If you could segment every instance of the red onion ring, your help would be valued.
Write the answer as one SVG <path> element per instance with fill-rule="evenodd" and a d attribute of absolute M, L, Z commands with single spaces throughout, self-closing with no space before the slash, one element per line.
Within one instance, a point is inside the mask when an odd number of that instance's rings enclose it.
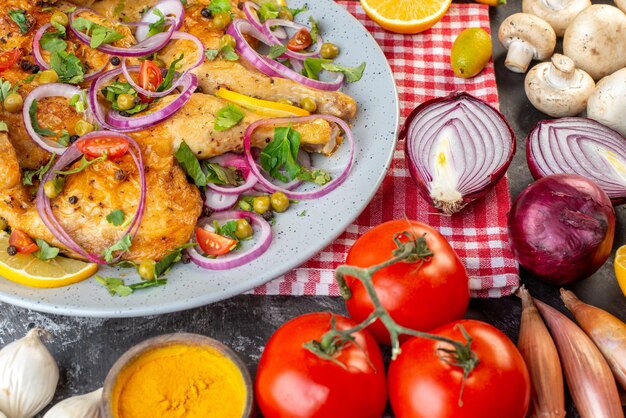
<path fill-rule="evenodd" d="M 174 79 L 170 88 L 162 92 L 156 92 L 147 90 L 137 84 L 131 76 L 126 61 L 126 57 L 122 58 L 121 66 L 122 71 L 126 78 L 128 83 L 140 94 L 150 98 L 158 98 L 166 96 L 170 94 L 184 83 L 184 78 L 189 72 L 202 64 L 204 60 L 204 44 L 196 37 L 184 32 L 174 32 L 171 37 L 171 40 L 176 39 L 180 39 L 189 40 L 195 43 L 198 48 L 198 59 L 193 64 Z M 179 3 L 179 0 L 175 1 Z"/>
<path fill-rule="evenodd" d="M 577 174 L 595 181 L 608 195 L 614 205 L 626 202 L 626 140 L 616 131 L 591 119 L 572 117 L 567 117 L 554 120 L 540 121 L 530 133 L 527 138 L 526 155 L 529 168 L 534 178 L 539 179 L 551 174 Z M 619 165 L 623 168 L 621 174 Z"/>
<path fill-rule="evenodd" d="M 195 246 L 186 249 L 187 253 L 194 263 L 203 268 L 211 270 L 225 270 L 237 267 L 247 263 L 257 258 L 265 252 L 270 246 L 272 239 L 272 233 L 270 224 L 256 213 L 238 210 L 214 213 L 211 217 L 200 219 L 198 225 L 212 224 L 213 220 L 222 221 L 226 221 L 236 219 L 246 218 L 250 220 L 252 225 L 260 227 L 259 236 L 256 243 L 249 249 L 242 252 L 236 251 L 218 257 L 214 259 L 210 259 L 203 256 L 197 251 Z M 196 242 L 194 236 L 191 242 Z"/>
<path fill-rule="evenodd" d="M 71 238 L 56 218 L 52 210 L 50 198 L 45 194 L 44 189 L 45 183 L 54 177 L 56 171 L 61 170 L 82 156 L 82 153 L 78 150 L 77 145 L 80 142 L 85 141 L 91 138 L 101 136 L 118 137 L 128 141 L 131 146 L 129 152 L 133 160 L 139 171 L 140 181 L 140 196 L 138 206 L 133 219 L 123 234 L 123 236 L 130 233 L 134 239 L 139 229 L 145 210 L 147 186 L 141 150 L 137 143 L 131 138 L 125 135 L 114 132 L 102 131 L 95 131 L 81 137 L 78 141 L 68 147 L 61 157 L 55 162 L 53 166 L 44 176 L 40 183 L 36 198 L 36 204 L 37 210 L 41 218 L 45 225 L 50 231 L 64 246 L 93 263 L 104 264 L 108 264 L 99 254 L 90 254 Z M 115 262 L 122 256 L 118 255 L 115 260 Z"/>
<path fill-rule="evenodd" d="M 245 156 L 252 171 L 263 186 L 273 192 L 283 192 L 288 198 L 298 200 L 315 199 L 323 196 L 335 189 L 346 180 L 354 162 L 354 154 L 355 146 L 352 133 L 348 125 L 342 120 L 334 116 L 328 115 L 310 115 L 310 116 L 290 118 L 283 118 L 260 120 L 250 125 L 245 132 L 243 148 Z M 251 138 L 252 134 L 257 127 L 268 124 L 275 125 L 299 123 L 304 123 L 315 119 L 324 119 L 330 122 L 336 123 L 344 132 L 345 136 L 349 143 L 350 147 L 349 162 L 340 174 L 329 182 L 320 188 L 305 192 L 295 192 L 278 186 L 268 180 L 260 171 L 255 161 L 251 148 Z"/>
<path fill-rule="evenodd" d="M 224 167 L 232 167 L 241 171 L 245 179 L 244 183 L 236 187 L 228 186 L 230 187 L 218 185 L 211 183 L 207 184 L 208 188 L 219 194 L 228 195 L 233 195 L 237 196 L 249 190 L 251 190 L 258 181 L 255 175 L 251 171 L 244 156 L 229 153 L 212 160 L 212 161 Z"/>
<path fill-rule="evenodd" d="M 271 43 L 281 45 L 283 44 L 272 28 L 277 27 L 286 27 L 294 29 L 297 31 L 304 29 L 310 30 L 308 26 L 284 19 L 268 19 L 264 24 L 264 33 Z M 287 49 L 283 55 L 293 59 L 302 60 L 313 57 L 320 57 L 321 47 L 324 42 L 322 37 L 319 33 L 317 37 L 316 47 L 314 51 L 306 52 L 298 52 Z"/>
<path fill-rule="evenodd" d="M 226 194 L 207 190 L 205 197 L 205 206 L 215 211 L 221 211 L 229 209 L 233 207 L 237 202 L 239 198 L 239 194 Z"/>
<path fill-rule="evenodd" d="M 59 155 L 63 154 L 67 148 L 59 145 L 58 142 L 44 138 L 37 134 L 33 128 L 29 111 L 33 101 L 42 99 L 48 97 L 63 97 L 70 99 L 77 94 L 81 94 L 81 90 L 77 87 L 71 85 L 59 83 L 50 83 L 41 85 L 32 90 L 28 95 L 24 101 L 22 111 L 22 115 L 25 127 L 29 135 L 34 142 L 43 149 L 49 152 Z"/>
<path fill-rule="evenodd" d="M 227 33 L 235 38 L 237 45 L 237 50 L 243 58 L 249 62 L 260 71 L 271 77 L 277 75 L 290 79 L 308 87 L 320 90 L 331 91 L 336 91 L 343 85 L 344 75 L 340 73 L 333 73 L 333 79 L 329 82 L 310 79 L 276 61 L 260 55 L 247 41 L 243 34 L 256 38 L 267 45 L 273 45 L 267 39 L 265 35 L 259 31 L 249 22 L 243 19 L 235 19 L 228 28 Z"/>
<path fill-rule="evenodd" d="M 183 23 L 185 15 L 183 4 L 180 0 L 161 0 L 154 6 L 144 13 L 141 22 L 149 24 L 147 26 L 143 25 L 138 28 L 135 33 L 135 37 L 138 42 L 143 41 L 148 38 L 149 25 L 158 21 L 159 17 L 154 12 L 157 8 L 165 17 L 172 17 L 175 32 L 179 30 Z"/>
<path fill-rule="evenodd" d="M 141 57 L 152 54 L 160 50 L 168 44 L 172 35 L 175 30 L 175 25 L 170 25 L 166 32 L 159 33 L 140 42 L 128 48 L 121 48 L 106 44 L 101 45 L 96 49 L 107 54 L 122 57 Z M 75 29 L 72 24 L 78 14 L 85 12 L 95 13 L 91 10 L 86 8 L 78 8 L 70 14 L 69 21 L 70 21 L 69 28 L 72 32 L 80 41 L 89 46 L 90 45 L 91 37 Z"/>
<path fill-rule="evenodd" d="M 247 20 L 260 32 L 266 34 L 266 30 L 265 26 L 261 22 L 258 15 L 258 11 L 260 10 L 260 6 L 252 1 L 246 1 L 244 4 L 242 9 L 245 15 Z M 287 37 L 287 33 L 281 28 L 276 28 L 276 30 L 272 32 L 275 36 L 281 39 L 285 39 Z"/>

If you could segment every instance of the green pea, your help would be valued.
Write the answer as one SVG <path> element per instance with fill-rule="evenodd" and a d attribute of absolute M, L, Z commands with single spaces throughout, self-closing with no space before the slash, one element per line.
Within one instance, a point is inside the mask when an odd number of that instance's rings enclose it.
<path fill-rule="evenodd" d="M 236 237 L 240 240 L 242 240 L 250 237 L 254 234 L 252 227 L 246 219 L 242 218 L 237 220 L 237 225 L 235 233 Z"/>
<path fill-rule="evenodd" d="M 301 100 L 300 105 L 301 108 L 309 112 L 309 113 L 313 113 L 317 110 L 317 106 L 316 101 L 309 97 L 306 97 Z"/>
<path fill-rule="evenodd" d="M 271 204 L 269 196 L 258 196 L 253 199 L 253 207 L 254 211 L 260 214 L 262 214 L 266 212 L 270 209 L 270 204 Z"/>
<path fill-rule="evenodd" d="M 58 82 L 59 78 L 58 75 L 54 69 L 49 69 L 39 73 L 39 77 L 38 80 L 40 84 L 47 84 L 54 83 Z"/>
<path fill-rule="evenodd" d="M 290 207 L 290 202 L 286 195 L 282 192 L 276 192 L 271 195 L 271 205 L 274 211 L 280 213 L 284 212 Z"/>
<path fill-rule="evenodd" d="M 135 96 L 128 94 L 124 93 L 126 94 L 120 94 L 117 98 L 117 105 L 119 109 L 119 110 L 124 111 L 131 109 L 135 106 Z"/>
<path fill-rule="evenodd" d="M 339 48 L 335 45 L 331 43 L 324 43 L 321 48 L 320 54 L 322 58 L 327 59 L 332 59 L 336 58 L 339 54 Z"/>
<path fill-rule="evenodd" d="M 224 34 L 220 40 L 220 49 L 221 49 L 225 46 L 229 46 L 233 48 L 236 48 L 236 41 L 234 37 L 228 34 Z"/>
<path fill-rule="evenodd" d="M 21 95 L 17 93 L 13 93 L 8 95 L 5 99 L 3 103 L 6 111 L 12 113 L 16 113 L 22 110 L 23 104 L 23 99 Z"/>
<path fill-rule="evenodd" d="M 155 265 L 156 263 L 152 260 L 143 260 L 137 268 L 140 276 L 143 280 L 155 280 Z"/>
<path fill-rule="evenodd" d="M 223 12 L 215 15 L 213 19 L 213 24 L 216 29 L 220 30 L 224 30 L 231 22 L 231 16 L 229 12 Z"/>
<path fill-rule="evenodd" d="M 55 23 L 65 27 L 69 25 L 69 20 L 67 14 L 60 11 L 58 11 L 52 14 L 50 21 L 51 23 Z"/>
<path fill-rule="evenodd" d="M 93 131 L 94 130 L 94 126 L 90 123 L 82 119 L 78 121 L 77 121 L 75 125 L 75 131 L 76 135 L 81 136 L 82 136 Z"/>
<path fill-rule="evenodd" d="M 45 182 L 44 187 L 44 192 L 47 197 L 51 199 L 55 198 L 59 195 L 59 191 L 57 186 L 53 180 L 49 180 Z"/>

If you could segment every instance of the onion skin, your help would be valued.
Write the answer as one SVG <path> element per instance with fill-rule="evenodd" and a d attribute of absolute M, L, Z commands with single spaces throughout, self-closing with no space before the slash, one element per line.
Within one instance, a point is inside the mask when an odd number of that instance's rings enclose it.
<path fill-rule="evenodd" d="M 604 356 L 615 378 L 621 387 L 626 390 L 626 324 L 611 314 L 601 309 L 585 303 L 579 300 L 573 292 L 561 288 L 561 298 L 567 308 L 571 311 L 579 325 L 592 340 Z"/>
<path fill-rule="evenodd" d="M 624 416 L 617 387 L 609 366 L 599 350 L 587 335 L 573 322 L 563 314 L 546 304 L 535 299 L 534 303 L 544 319 L 551 333 L 559 353 L 570 393 L 581 418 L 623 418 Z"/>
<path fill-rule="evenodd" d="M 544 177 L 527 187 L 518 197 L 513 205 L 508 217 L 509 237 L 513 253 L 521 265 L 539 278 L 549 283 L 562 285 L 589 277 L 608 259 L 612 248 L 615 230 L 615 213 L 609 197 L 592 180 L 573 174 L 557 174 Z"/>
<path fill-rule="evenodd" d="M 517 292 L 522 301 L 522 313 L 518 348 L 528 367 L 532 384 L 532 399 L 527 418 L 562 418 L 566 416 L 565 407 L 563 372 L 556 347 L 528 291 L 523 287 Z"/>

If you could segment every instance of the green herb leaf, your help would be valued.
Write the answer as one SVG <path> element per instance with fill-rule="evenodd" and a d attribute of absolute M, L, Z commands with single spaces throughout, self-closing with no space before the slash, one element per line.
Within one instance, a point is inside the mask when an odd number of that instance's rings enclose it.
<path fill-rule="evenodd" d="M 106 216 L 106 221 L 115 226 L 119 226 L 123 224 L 125 219 L 125 215 L 123 211 L 119 209 L 113 211 Z"/>
<path fill-rule="evenodd" d="M 117 97 L 121 94 L 130 94 L 136 97 L 139 95 L 132 87 L 128 82 L 120 82 L 116 81 L 110 85 L 103 88 L 101 91 L 106 100 L 110 102 L 113 109 L 119 111 L 121 111 L 117 103 Z M 134 108 L 123 110 L 130 115 L 138 113 L 144 110 L 149 107 L 149 103 L 143 103 L 139 102 L 133 107 Z"/>
<path fill-rule="evenodd" d="M 50 63 L 51 68 L 55 70 L 58 75 L 60 80 L 63 82 L 71 84 L 80 84 L 84 79 L 84 69 L 82 64 L 76 56 L 63 51 L 58 51 L 51 54 Z"/>
<path fill-rule="evenodd" d="M 47 128 L 41 128 L 39 125 L 36 114 L 38 104 L 37 100 L 33 100 L 33 101 L 29 109 L 29 114 L 31 121 L 32 126 L 35 132 L 40 135 L 45 136 L 56 136 L 55 132 Z"/>
<path fill-rule="evenodd" d="M 32 74 L 25 78 L 25 79 L 20 81 L 20 84 L 25 85 L 23 84 L 27 84 L 33 81 L 36 76 L 36 74 Z"/>
<path fill-rule="evenodd" d="M 198 187 L 202 187 L 206 186 L 207 182 L 206 176 L 202 170 L 198 160 L 187 144 L 183 141 L 175 154 L 176 159 L 188 176 L 192 178 Z"/>
<path fill-rule="evenodd" d="M 149 24 L 149 30 L 146 37 L 150 37 L 158 33 L 161 33 L 165 31 L 166 24 L 165 23 L 165 15 L 157 8 L 153 8 L 153 14 L 157 16 L 158 20 L 153 23 Z"/>
<path fill-rule="evenodd" d="M 8 132 L 8 127 L 6 122 L 2 121 L 0 121 L 0 132 Z"/>
<path fill-rule="evenodd" d="M 309 78 L 315 80 L 319 80 L 319 73 L 321 72 L 323 64 L 331 63 L 331 60 L 320 58 L 306 58 L 304 61 L 304 75 Z"/>
<path fill-rule="evenodd" d="M 284 54 L 287 50 L 286 46 L 280 45 L 272 45 L 269 50 L 268 57 L 272 59 L 275 59 Z"/>
<path fill-rule="evenodd" d="M 328 71 L 336 72 L 340 72 L 344 74 L 347 82 L 350 83 L 358 81 L 361 79 L 366 66 L 365 61 L 362 64 L 356 67 L 349 67 L 332 63 L 321 63 L 322 68 Z"/>
<path fill-rule="evenodd" d="M 91 37 L 90 42 L 90 47 L 95 49 L 104 44 L 109 44 L 124 38 L 125 36 L 114 29 L 100 25 L 87 19 L 79 17 L 72 22 L 72 27 L 77 30 L 85 33 L 86 35 Z"/>
<path fill-rule="evenodd" d="M 4 101 L 9 94 L 11 94 L 12 88 L 12 84 L 8 81 L 1 78 L 0 79 L 0 101 Z"/>
<path fill-rule="evenodd" d="M 60 145 L 66 147 L 70 144 L 70 136 L 68 131 L 64 129 L 63 129 L 61 133 L 58 137 L 57 140 L 59 144 Z"/>
<path fill-rule="evenodd" d="M 298 213 L 297 212 L 297 216 L 302 217 L 306 216 L 306 210 L 304 210 Z"/>
<path fill-rule="evenodd" d="M 220 13 L 229 12 L 231 11 L 231 5 L 229 0 L 212 0 L 208 7 L 212 14 L 213 15 Z"/>
<path fill-rule="evenodd" d="M 69 175 L 76 174 L 83 171 L 90 166 L 94 164 L 99 162 L 106 161 L 108 157 L 107 157 L 106 153 L 99 157 L 91 160 L 87 160 L 86 156 L 83 156 L 78 167 L 69 170 L 63 171 L 55 171 L 55 175 L 65 176 Z"/>
<path fill-rule="evenodd" d="M 126 4 L 125 0 L 119 0 L 114 10 L 114 15 L 117 16 L 121 14 L 124 10 L 126 6 Z"/>
<path fill-rule="evenodd" d="M 301 8 L 297 8 L 291 9 L 293 8 L 287 8 L 291 13 L 293 17 L 294 17 L 301 13 L 308 11 L 308 9 L 306 5 L 305 5 Z"/>
<path fill-rule="evenodd" d="M 225 236 L 233 239 L 239 241 L 236 235 L 237 221 L 233 220 L 231 220 L 222 225 L 221 225 L 216 221 L 214 221 L 214 225 L 215 232 L 219 235 Z"/>
<path fill-rule="evenodd" d="M 218 131 L 224 131 L 233 127 L 240 123 L 243 119 L 245 115 L 241 109 L 236 105 L 232 103 L 228 103 L 225 107 L 221 109 L 217 112 L 215 121 L 214 125 L 214 129 Z"/>
<path fill-rule="evenodd" d="M 53 26 L 58 30 L 51 32 L 45 32 L 42 36 L 40 40 L 40 45 L 42 49 L 48 51 L 52 53 L 66 50 L 67 44 L 65 41 L 66 33 L 66 28 L 60 24 L 52 22 Z"/>
<path fill-rule="evenodd" d="M 117 295 L 123 297 L 127 296 L 133 293 L 133 289 L 128 286 L 126 286 L 123 280 L 118 278 L 108 277 L 95 276 L 95 279 L 104 285 L 105 285 L 110 294 L 113 296 Z"/>
<path fill-rule="evenodd" d="M 9 10 L 8 14 L 13 21 L 17 24 L 20 29 L 21 33 L 24 34 L 29 30 L 31 25 L 25 15 L 25 11 L 20 9 L 15 9 L 13 10 Z"/>
<path fill-rule="evenodd" d="M 330 174 L 322 170 L 316 170 L 310 171 L 304 168 L 302 168 L 301 172 L 297 175 L 298 179 L 303 181 L 312 182 L 321 186 L 325 185 L 333 179 Z"/>
<path fill-rule="evenodd" d="M 77 10 L 77 6 L 72 6 L 74 7 L 71 7 L 65 10 L 64 13 L 69 14 L 70 14 L 76 11 Z"/>
<path fill-rule="evenodd" d="M 228 45 L 224 45 L 221 49 L 220 51 L 223 58 L 229 61 L 237 61 L 239 58 L 238 54 L 237 54 L 232 46 Z"/>
<path fill-rule="evenodd" d="M 41 260 L 49 260 L 55 258 L 59 253 L 59 249 L 55 247 L 51 246 L 45 241 L 41 239 L 36 238 L 35 240 L 38 247 L 38 250 L 33 253 L 33 255 Z"/>
<path fill-rule="evenodd" d="M 170 65 L 168 70 L 161 84 L 157 87 L 156 91 L 159 92 L 165 91 L 171 87 L 176 71 L 177 64 L 184 58 L 184 54 L 181 54 L 178 59 L 174 60 Z"/>
<path fill-rule="evenodd" d="M 260 161 L 262 168 L 275 178 L 285 182 L 289 181 L 297 177 L 301 170 L 300 166 L 297 162 L 297 156 L 300 144 L 301 134 L 290 127 L 276 127 L 273 140 L 264 148 L 260 155 Z M 283 170 L 287 172 L 289 179 L 282 172 Z"/>
<path fill-rule="evenodd" d="M 317 43 L 318 36 L 319 32 L 319 27 L 317 21 L 311 16 L 309 16 L 309 22 L 311 23 L 311 27 L 310 34 L 312 41 L 313 44 Z"/>
<path fill-rule="evenodd" d="M 262 4 L 261 5 L 258 11 L 258 15 L 259 15 L 261 22 L 270 19 L 274 19 L 278 17 L 280 9 L 273 1 L 269 1 Z"/>
<path fill-rule="evenodd" d="M 40 181 L 52 166 L 56 156 L 55 154 L 52 154 L 50 160 L 43 166 L 36 170 L 23 170 L 22 184 L 28 186 L 33 186 L 33 180 L 36 176 Z"/>
<path fill-rule="evenodd" d="M 174 249 L 168 254 L 155 264 L 155 278 L 159 277 L 166 274 L 174 265 L 182 259 L 182 253 L 185 249 L 197 245 L 194 243 L 186 243 Z"/>
<path fill-rule="evenodd" d="M 241 184 L 240 179 L 236 170 L 227 167 L 223 167 L 218 164 L 205 162 L 204 165 L 206 172 L 207 183 L 211 183 L 219 185 L 230 185 L 237 186 Z"/>
<path fill-rule="evenodd" d="M 219 50 L 213 49 L 208 49 L 205 51 L 205 55 L 208 61 L 214 61 L 219 53 Z"/>
<path fill-rule="evenodd" d="M 132 244 L 132 237 L 130 234 L 126 234 L 123 238 L 108 248 L 103 252 L 103 256 L 105 261 L 109 263 L 113 261 L 114 257 L 113 252 L 120 251 L 124 252 L 129 251 Z"/>

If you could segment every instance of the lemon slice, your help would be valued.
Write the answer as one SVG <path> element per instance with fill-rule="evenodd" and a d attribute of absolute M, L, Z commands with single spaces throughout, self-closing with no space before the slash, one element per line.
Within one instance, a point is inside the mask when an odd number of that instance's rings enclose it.
<path fill-rule="evenodd" d="M 621 289 L 623 294 L 626 296 L 626 245 L 622 245 L 617 251 L 615 256 L 614 267 L 616 278 Z"/>
<path fill-rule="evenodd" d="M 222 88 L 217 91 L 217 96 L 231 102 L 239 105 L 256 113 L 264 116 L 273 117 L 307 116 L 311 113 L 301 108 L 286 104 L 259 99 L 248 96 Z"/>
<path fill-rule="evenodd" d="M 20 284 L 32 287 L 41 288 L 51 288 L 69 285 L 83 280 L 93 275 L 98 269 L 98 265 L 93 263 L 88 263 L 59 256 L 51 260 L 44 261 L 39 259 L 31 254 L 18 254 L 11 256 L 7 253 L 6 249 L 9 245 L 8 241 L 9 236 L 6 232 L 0 231 L 0 276 Z"/>
<path fill-rule="evenodd" d="M 368 16 L 382 27 L 390 31 L 399 33 L 412 34 L 418 33 L 427 30 L 440 20 L 447 11 L 451 3 L 451 0 L 361 0 L 361 4 Z"/>

